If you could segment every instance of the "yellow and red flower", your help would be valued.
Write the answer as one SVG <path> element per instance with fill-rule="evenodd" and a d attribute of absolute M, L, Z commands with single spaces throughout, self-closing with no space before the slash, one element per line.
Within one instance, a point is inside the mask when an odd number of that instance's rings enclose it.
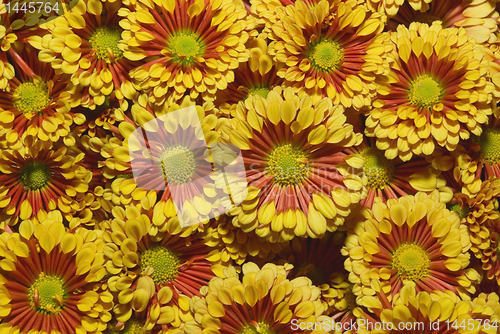
<path fill-rule="evenodd" d="M 83 154 L 75 154 L 68 152 L 68 148 L 61 145 L 53 146 L 52 143 L 38 141 L 31 147 L 23 146 L 18 150 L 3 150 L 0 155 L 0 216 L 2 221 L 12 225 L 17 223 L 19 219 L 30 219 L 40 212 L 47 212 L 58 208 L 69 221 L 74 214 L 85 206 L 85 197 L 92 174 L 78 163 L 84 158 Z"/>
<path fill-rule="evenodd" d="M 203 289 L 201 298 L 196 296 L 191 299 L 190 307 L 194 314 L 193 320 L 185 324 L 184 331 L 188 334 L 192 334 L 204 332 L 227 334 L 240 333 L 283 333 L 291 334 L 306 333 L 326 333 L 322 329 L 315 330 L 305 329 L 312 323 L 327 320 L 322 304 L 318 299 L 320 294 L 319 289 L 311 284 L 310 280 L 304 277 L 299 277 L 292 280 L 287 279 L 287 268 L 285 267 L 268 264 L 260 268 L 256 264 L 249 262 L 242 266 L 243 276 L 241 280 L 236 277 L 222 278 L 215 278 Z M 295 330 L 290 324 L 298 324 Z"/>
<path fill-rule="evenodd" d="M 97 0 L 86 0 L 77 2 L 68 15 L 61 16 L 46 24 L 47 34 L 35 35 L 28 38 L 29 43 L 40 51 L 38 57 L 40 61 L 51 64 L 53 68 L 63 73 L 71 75 L 71 82 L 76 86 L 81 86 L 82 104 L 93 109 L 105 103 L 106 96 L 113 94 L 120 102 L 121 109 L 125 111 L 128 107 L 128 102 L 124 98 L 124 92 L 133 90 L 128 72 L 142 63 L 124 58 L 123 50 L 120 48 L 122 29 L 119 25 L 120 18 L 118 13 L 122 5 L 121 1 L 112 2 Z"/>
<path fill-rule="evenodd" d="M 19 233 L 5 232 L 0 236 L 0 245 L 4 251 L 0 259 L 0 305 L 0 331 L 24 334 L 36 332 L 46 334 L 66 333 L 70 334 L 83 333 L 101 333 L 106 327 L 106 322 L 111 319 L 110 311 L 113 305 L 113 298 L 108 291 L 93 291 L 91 286 L 102 279 L 106 273 L 103 256 L 104 242 L 95 231 L 81 230 L 74 234 L 66 232 L 62 222 L 62 214 L 56 210 L 40 217 L 40 223 L 34 224 L 30 221 L 23 221 L 19 227 Z"/>
<path fill-rule="evenodd" d="M 469 253 L 470 243 L 468 232 L 465 226 L 461 225 L 458 215 L 446 209 L 445 204 L 439 202 L 439 193 L 435 191 L 429 195 L 421 193 L 388 200 L 386 204 L 378 200 L 374 204 L 372 210 L 364 209 L 359 222 L 348 235 L 342 254 L 349 256 L 345 263 L 346 269 L 350 272 L 349 280 L 355 284 L 354 291 L 358 298 L 358 303 L 370 307 L 365 301 L 366 296 L 370 297 L 376 293 L 373 289 L 375 279 L 379 281 L 381 292 L 390 301 L 406 285 L 414 286 L 417 291 L 449 290 L 461 296 L 476 292 L 474 283 L 479 283 L 479 275 L 473 268 L 468 268 L 470 257 Z"/>
<path fill-rule="evenodd" d="M 368 15 L 363 5 L 357 5 L 355 1 L 335 1 L 331 4 L 325 0 L 319 2 L 311 11 L 305 2 L 299 0 L 292 6 L 284 7 L 280 19 L 272 27 L 276 41 L 270 45 L 269 53 L 274 56 L 279 76 L 285 79 L 285 83 L 309 95 L 315 100 L 327 96 L 333 100 L 335 104 L 341 104 L 345 107 L 353 107 L 358 111 L 365 110 L 371 106 L 374 97 L 376 97 L 378 75 L 385 75 L 389 72 L 390 64 L 386 55 L 391 48 L 388 34 L 380 34 L 384 25 L 380 16 L 376 14 Z"/>
<path fill-rule="evenodd" d="M 300 96 L 292 88 L 282 89 L 278 87 L 269 93 L 266 99 L 256 95 L 239 104 L 236 112 L 237 118 L 231 120 L 230 126 L 222 128 L 221 140 L 227 140 L 241 149 L 249 188 L 247 198 L 237 207 L 229 211 L 230 215 L 234 216 L 233 223 L 245 232 L 256 230 L 257 234 L 267 238 L 273 242 L 292 239 L 296 236 L 322 237 L 326 231 L 334 231 L 340 226 L 362 198 L 364 188 L 359 176 L 351 174 L 343 175 L 336 167 L 343 160 L 335 155 L 344 148 L 359 144 L 362 139 L 361 134 L 355 133 L 351 124 L 346 123 L 343 106 L 334 106 L 332 99 L 324 98 L 315 103 L 309 96 Z"/>
<path fill-rule="evenodd" d="M 482 125 L 488 123 L 488 117 L 493 114 L 492 106 L 494 86 L 488 76 L 489 61 L 485 58 L 485 48 L 467 35 L 464 28 L 454 28 L 442 29 L 439 24 L 434 24 L 430 27 L 426 24 L 412 23 L 409 28 L 400 25 L 395 33 L 390 35 L 395 47 L 393 54 L 396 61 L 388 78 L 378 89 L 379 97 L 373 104 L 374 110 L 367 116 L 365 134 L 370 137 L 376 137 L 378 148 L 385 151 L 385 155 L 389 160 L 398 157 L 407 162 L 414 155 L 431 155 L 438 145 L 454 152 L 461 140 L 467 139 L 472 135 L 481 135 Z"/>
<path fill-rule="evenodd" d="M 16 75 L 8 81 L 7 87 L 0 94 L 0 128 L 5 130 L 5 139 L 7 146 L 16 147 L 19 143 L 19 139 L 34 138 L 29 140 L 40 140 L 48 142 L 55 142 L 62 138 L 66 139 L 71 147 L 70 128 L 73 124 L 81 124 L 86 120 L 82 114 L 74 113 L 70 110 L 79 105 L 80 101 L 77 88 L 69 82 L 69 77 L 62 74 L 56 74 L 50 65 L 38 61 L 35 51 L 26 46 L 24 51 L 14 59 L 13 63 L 16 70 Z"/>
<path fill-rule="evenodd" d="M 177 0 L 166 3 L 147 1 L 137 2 L 131 9 L 123 8 L 118 13 L 125 18 L 120 23 L 124 30 L 122 36 L 124 40 L 123 55 L 128 60 L 146 60 L 146 64 L 132 70 L 130 75 L 139 91 L 148 93 L 151 102 L 162 105 L 167 95 L 174 101 L 180 99 L 188 90 L 190 97 L 195 98 L 200 95 L 206 100 L 213 100 L 217 91 L 226 89 L 228 84 L 234 80 L 234 71 L 240 63 L 248 60 L 249 54 L 245 46 L 249 37 L 246 17 L 248 13 L 243 6 L 231 0 L 223 0 L 222 3 L 212 0 Z"/>

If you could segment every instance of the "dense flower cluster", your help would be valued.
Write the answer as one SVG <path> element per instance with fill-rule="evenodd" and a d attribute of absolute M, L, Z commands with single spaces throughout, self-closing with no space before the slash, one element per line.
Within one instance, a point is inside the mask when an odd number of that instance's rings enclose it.
<path fill-rule="evenodd" d="M 0 334 L 293 334 L 500 333 L 500 0 L 91 0 L 51 1 L 32 12 L 32 1 L 0 1 Z"/>

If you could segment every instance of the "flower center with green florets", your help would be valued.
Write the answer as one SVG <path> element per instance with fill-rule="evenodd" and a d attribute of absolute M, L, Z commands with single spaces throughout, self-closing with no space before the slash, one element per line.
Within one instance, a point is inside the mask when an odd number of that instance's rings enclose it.
<path fill-rule="evenodd" d="M 439 83 L 433 78 L 429 76 L 424 74 L 419 76 L 411 82 L 411 86 L 409 92 L 409 99 L 411 104 L 425 108 L 431 108 L 432 106 L 441 102 L 441 98 L 443 94 L 443 89 Z"/>
<path fill-rule="evenodd" d="M 190 181 L 195 172 L 196 164 L 193 152 L 185 147 L 179 146 L 174 147 L 167 147 L 160 157 L 163 174 L 168 183 L 179 184 L 183 184 Z"/>
<path fill-rule="evenodd" d="M 123 52 L 118 46 L 121 39 L 121 35 L 122 29 L 115 27 L 101 26 L 96 29 L 89 40 L 97 58 L 104 60 L 108 63 L 112 63 L 122 58 L 123 56 Z"/>
<path fill-rule="evenodd" d="M 392 256 L 393 259 L 392 264 L 392 269 L 397 269 L 399 277 L 414 281 L 417 280 L 421 280 L 429 276 L 429 272 L 430 260 L 427 252 L 418 245 L 405 243 L 399 246 Z"/>
<path fill-rule="evenodd" d="M 483 131 L 483 132 L 479 138 L 479 144 L 484 161 L 492 165 L 496 164 L 500 162 L 500 129 L 486 128 Z"/>
<path fill-rule="evenodd" d="M 249 324 L 244 326 L 243 330 L 239 333 L 244 334 L 270 334 L 274 333 L 270 330 L 270 325 L 260 322 L 256 324 L 258 325 Z"/>
<path fill-rule="evenodd" d="M 327 38 L 323 38 L 311 46 L 309 54 L 309 59 L 314 67 L 318 70 L 326 72 L 330 72 L 333 70 L 338 69 L 344 57 L 344 53 L 339 43 L 333 40 Z"/>
<path fill-rule="evenodd" d="M 50 101 L 47 84 L 44 82 L 37 83 L 31 82 L 27 82 L 19 85 L 15 90 L 13 94 L 13 104 L 15 108 L 24 114 L 30 113 L 39 114 L 43 110 L 49 105 Z"/>
<path fill-rule="evenodd" d="M 266 174 L 273 177 L 273 182 L 281 186 L 295 185 L 300 183 L 309 175 L 310 169 L 307 157 L 299 148 L 294 148 L 289 144 L 285 144 L 274 149 L 269 156 L 266 169 Z"/>
<path fill-rule="evenodd" d="M 46 275 L 42 273 L 35 281 L 28 290 L 28 295 L 31 308 L 37 311 L 49 313 L 59 314 L 63 307 L 67 292 L 66 288 L 64 286 L 64 281 L 59 277 L 52 275 Z"/>
<path fill-rule="evenodd" d="M 26 164 L 21 170 L 20 178 L 23 185 L 31 190 L 38 190 L 44 188 L 49 182 L 51 177 L 51 173 L 48 166 L 39 162 L 32 162 Z"/>
<path fill-rule="evenodd" d="M 462 206 L 457 202 L 451 202 L 453 203 L 448 203 L 447 208 L 451 211 L 457 212 L 460 218 L 464 219 L 465 218 L 469 215 L 470 209 L 468 206 Z"/>
<path fill-rule="evenodd" d="M 151 277 L 156 284 L 162 285 L 170 281 L 174 280 L 178 273 L 178 269 L 180 265 L 180 260 L 176 253 L 162 246 L 154 246 L 142 252 L 140 261 L 142 272 L 146 272 L 147 268 L 150 267 L 154 270 Z"/>
<path fill-rule="evenodd" d="M 352 292 L 351 288 L 350 290 L 346 291 L 343 297 L 344 297 L 345 300 L 347 304 L 347 308 L 348 310 L 352 311 L 357 307 L 358 307 L 356 300 L 356 295 Z"/>
<path fill-rule="evenodd" d="M 371 189 L 384 189 L 392 180 L 395 168 L 393 162 L 385 157 L 383 152 L 375 148 L 369 148 L 364 150 L 361 154 L 364 158 L 363 169 L 365 175 L 366 175 L 368 182 L 367 186 Z"/>
<path fill-rule="evenodd" d="M 250 89 L 249 88 L 248 94 L 249 96 L 258 95 L 264 98 L 267 98 L 267 96 L 270 91 L 271 90 L 267 87 L 263 86 L 258 86 L 260 87 L 254 87 Z"/>
<path fill-rule="evenodd" d="M 195 57 L 201 57 L 204 53 L 205 47 L 203 43 L 197 34 L 188 32 L 180 32 L 170 37 L 168 41 L 168 50 L 174 62 L 186 66 L 193 65 L 196 61 Z"/>

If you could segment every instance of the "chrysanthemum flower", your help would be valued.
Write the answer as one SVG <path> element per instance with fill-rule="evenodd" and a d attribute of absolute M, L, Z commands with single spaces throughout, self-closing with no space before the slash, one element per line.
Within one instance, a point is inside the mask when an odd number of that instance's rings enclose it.
<path fill-rule="evenodd" d="M 493 295 L 487 296 L 483 294 L 474 300 L 461 300 L 445 293 L 429 293 L 425 291 L 418 292 L 413 286 L 405 286 L 395 302 L 391 304 L 386 299 L 381 302 L 373 297 L 370 301 L 371 307 L 375 314 L 365 313 L 364 317 L 367 321 L 358 328 L 357 333 L 362 334 L 372 333 L 383 334 L 425 333 L 432 334 L 464 334 L 468 333 L 493 334 L 497 332 L 499 318 L 498 311 L 498 296 Z"/>
<path fill-rule="evenodd" d="M 148 190 L 157 190 L 160 204 L 164 210 L 161 216 L 169 218 L 182 212 L 182 224 L 187 225 L 204 222 L 225 212 L 225 207 L 233 204 L 220 201 L 226 185 L 217 184 L 217 177 L 221 175 L 221 168 L 214 167 L 215 155 L 221 147 L 217 142 L 219 135 L 216 130 L 222 120 L 212 113 L 209 107 L 192 105 L 189 97 L 185 98 L 180 105 L 166 106 L 151 108 L 155 104 L 147 103 L 147 97 L 133 104 L 131 112 L 134 120 L 128 118 L 119 125 L 119 131 L 124 139 L 122 145 L 113 149 L 113 159 L 109 159 L 109 165 L 121 173 L 131 173 L 131 168 L 135 171 L 145 171 L 132 179 L 124 180 L 119 189 L 125 194 L 144 193 Z M 168 117 L 165 113 L 176 110 L 176 117 Z M 140 127 L 139 136 L 133 135 L 134 131 Z M 184 112 L 180 109 L 188 106 L 189 110 Z M 162 219 L 159 215 L 156 219 Z"/>
<path fill-rule="evenodd" d="M 453 154 L 456 164 L 454 171 L 455 178 L 467 185 L 472 183 L 478 178 L 484 181 L 492 177 L 500 178 L 500 119 L 495 117 L 490 117 L 489 123 L 483 127 L 482 133 L 478 136 L 474 136 L 469 140 L 462 143 Z M 496 113 L 500 109 L 496 108 Z"/>
<path fill-rule="evenodd" d="M 59 146 L 53 147 L 52 143 L 38 141 L 31 147 L 22 146 L 19 150 L 3 151 L 0 157 L 0 195 L 1 221 L 14 225 L 19 219 L 29 219 L 35 216 L 41 211 L 47 212 L 57 208 L 65 214 L 65 218 L 70 219 L 73 214 L 81 208 L 85 193 L 88 189 L 88 183 L 93 175 L 78 163 L 84 158 L 83 154 L 75 155 L 69 153 L 66 146 Z"/>
<path fill-rule="evenodd" d="M 456 27 L 456 28 L 463 27 L 466 31 L 468 36 L 475 38 L 477 43 L 495 43 L 497 39 L 498 28 L 497 23 L 499 16 L 494 0 L 481 0 L 477 1 L 459 0 L 431 0 L 426 9 L 417 10 L 412 7 L 410 2 L 405 2 L 399 9 L 398 13 L 388 21 L 387 28 L 395 32 L 399 23 L 408 26 L 413 22 L 417 22 L 426 23 L 430 25 L 437 20 L 443 28 Z"/>
<path fill-rule="evenodd" d="M 381 198 L 384 203 L 391 198 L 396 199 L 402 196 L 415 194 L 419 191 L 426 192 L 430 192 L 434 190 L 443 188 L 446 184 L 446 180 L 440 176 L 440 171 L 452 168 L 453 164 L 452 159 L 447 159 L 443 157 L 436 157 L 433 164 L 425 159 L 420 157 L 416 157 L 410 161 L 405 162 L 398 158 L 391 160 L 387 159 L 382 151 L 376 148 L 373 141 L 365 140 L 362 144 L 356 147 L 347 148 L 343 151 L 345 158 L 346 166 L 342 166 L 341 169 L 354 169 L 353 173 L 363 176 L 363 183 L 366 184 L 367 192 L 366 198 L 361 201 L 361 205 L 371 208 L 376 197 Z M 432 167 L 437 166 L 439 170 Z"/>
<path fill-rule="evenodd" d="M 168 303 L 172 299 L 176 305 L 179 301 L 179 296 L 183 294 L 189 297 L 199 294 L 199 289 L 217 274 L 222 276 L 224 267 L 217 263 L 221 258 L 217 249 L 211 249 L 205 245 L 203 235 L 197 234 L 190 235 L 191 231 L 187 229 L 181 229 L 178 222 L 156 225 L 152 222 L 154 213 L 151 209 L 146 215 L 134 207 L 121 208 L 116 206 L 113 211 L 114 218 L 105 229 L 105 238 L 108 242 L 104 250 L 106 261 L 105 267 L 112 276 L 108 280 L 108 284 L 111 291 L 118 294 L 119 298 L 115 311 L 118 321 L 123 322 L 129 319 L 133 312 L 151 314 L 156 301 Z"/>
<path fill-rule="evenodd" d="M 283 83 L 283 79 L 277 76 L 275 63 L 268 54 L 268 48 L 267 41 L 263 38 L 256 38 L 249 43 L 248 47 L 250 51 L 250 57 L 248 63 L 242 63 L 234 73 L 235 80 L 228 85 L 227 89 L 217 92 L 217 98 L 214 102 L 223 114 L 228 115 L 234 115 L 237 103 L 244 100 L 248 97 L 256 94 L 266 98 L 269 91 Z"/>
<path fill-rule="evenodd" d="M 260 269 L 256 264 L 249 262 L 242 266 L 243 276 L 241 280 L 236 277 L 224 278 L 215 278 L 202 290 L 203 298 L 195 297 L 191 298 L 191 309 L 194 314 L 194 320 L 185 324 L 184 330 L 187 334 L 206 333 L 232 334 L 237 333 L 251 334 L 256 333 L 285 333 L 289 334 L 302 333 L 325 333 L 321 330 L 314 331 L 309 329 L 303 330 L 298 328 L 302 324 L 303 328 L 309 323 L 320 322 L 328 317 L 322 315 L 324 310 L 322 304 L 318 299 L 320 292 L 318 288 L 312 285 L 309 279 L 302 277 L 291 280 L 287 279 L 286 268 L 269 263 Z M 297 329 L 292 329 L 292 323 L 297 323 Z"/>
<path fill-rule="evenodd" d="M 468 37 L 464 28 L 454 28 L 442 29 L 439 24 L 428 25 L 419 23 L 412 23 L 409 28 L 400 25 L 396 33 L 390 34 L 396 49 L 393 53 L 396 60 L 388 80 L 378 89 L 379 97 L 372 105 L 376 108 L 367 116 L 365 132 L 367 136 L 377 138 L 376 146 L 385 151 L 386 158 L 393 159 L 398 156 L 405 162 L 414 155 L 431 155 L 438 145 L 450 151 L 455 150 L 460 140 L 468 139 L 471 134 L 481 135 L 481 125 L 487 123 L 488 116 L 492 114 L 492 94 L 494 87 L 487 77 L 488 62 L 484 55 L 484 47 L 476 43 L 474 39 Z"/>
<path fill-rule="evenodd" d="M 481 258 L 482 251 L 490 246 L 490 235 L 489 226 L 496 220 L 500 218 L 500 213 L 498 210 L 497 198 L 500 194 L 500 179 L 492 177 L 489 180 L 481 182 L 474 182 L 474 187 L 470 187 L 472 192 L 468 191 L 466 187 L 462 191 L 457 190 L 454 195 L 452 201 L 447 204 L 449 210 L 457 212 L 463 224 L 465 224 L 469 230 L 471 245 L 471 251 L 479 258 Z M 454 184 L 450 182 L 450 187 Z"/>
<path fill-rule="evenodd" d="M 24 139 L 28 136 L 44 141 L 56 142 L 62 137 L 66 139 L 70 132 L 70 127 L 74 124 L 81 124 L 86 120 L 82 114 L 72 113 L 71 109 L 79 105 L 79 95 L 69 81 L 69 76 L 56 74 L 49 64 L 38 62 L 36 52 L 26 46 L 25 51 L 21 53 L 22 59 L 14 59 L 13 63 L 16 70 L 16 76 L 8 81 L 8 86 L 4 91 L 0 91 L 0 128 L 6 129 L 5 138 L 10 145 L 16 145 L 20 137 Z"/>
<path fill-rule="evenodd" d="M 365 6 L 357 5 L 355 0 L 346 1 L 335 1 L 331 6 L 327 0 L 322 1 L 310 11 L 307 4 L 299 0 L 292 6 L 285 7 L 281 19 L 271 27 L 278 40 L 270 45 L 269 53 L 274 56 L 278 70 L 277 74 L 287 83 L 316 98 L 329 97 L 337 104 L 341 104 L 346 107 L 353 107 L 357 110 L 370 107 L 373 99 L 376 95 L 377 84 L 375 80 L 379 74 L 388 74 L 390 65 L 385 56 L 387 51 L 392 48 L 387 34 L 378 34 L 384 27 L 379 15 L 367 15 Z"/>
<path fill-rule="evenodd" d="M 207 100 L 214 100 L 216 91 L 226 89 L 228 84 L 234 80 L 234 70 L 243 62 L 247 61 L 249 54 L 245 47 L 248 37 L 246 17 L 247 13 L 244 7 L 232 1 L 225 0 L 221 3 L 211 0 L 177 0 L 167 3 L 156 3 L 152 1 L 143 0 L 135 5 L 132 9 L 122 8 L 118 14 L 125 18 L 119 24 L 124 30 L 122 35 L 125 45 L 123 49 L 123 56 L 130 60 L 147 60 L 146 64 L 131 71 L 130 75 L 135 81 L 141 91 L 148 91 L 152 102 L 162 104 L 168 95 L 178 101 L 188 90 L 192 99 L 200 95 Z"/>
<path fill-rule="evenodd" d="M 331 99 L 325 98 L 314 104 L 309 96 L 300 96 L 291 88 L 283 90 L 278 87 L 269 93 L 267 99 L 257 96 L 250 97 L 243 103 L 239 104 L 236 113 L 238 117 L 232 120 L 230 129 L 223 128 L 222 138 L 241 148 L 249 188 L 247 199 L 229 213 L 234 216 L 233 223 L 245 232 L 256 230 L 257 234 L 268 238 L 272 241 L 289 240 L 296 236 L 321 237 L 327 231 L 334 231 L 341 225 L 354 207 L 361 199 L 363 186 L 359 177 L 355 175 L 343 175 L 336 169 L 341 160 L 334 155 L 344 148 L 359 144 L 362 139 L 361 134 L 354 133 L 352 125 L 346 123 L 343 106 L 334 106 Z"/>
<path fill-rule="evenodd" d="M 125 111 L 128 107 L 128 103 L 124 98 L 122 90 L 126 91 L 132 89 L 128 72 L 142 63 L 133 61 L 124 57 L 123 51 L 119 46 L 123 29 L 119 25 L 120 18 L 118 12 L 122 5 L 121 1 L 112 2 L 97 0 L 77 1 L 70 14 L 59 17 L 47 25 L 47 34 L 29 37 L 28 42 L 40 51 L 38 58 L 43 62 L 50 63 L 54 69 L 59 70 L 66 74 L 70 74 L 73 84 L 83 86 L 82 95 L 82 104 L 92 108 L 104 104 L 107 96 L 113 93 L 120 102 L 120 107 Z"/>
<path fill-rule="evenodd" d="M 445 204 L 439 202 L 439 193 L 435 191 L 429 195 L 420 192 L 413 196 L 409 195 L 397 199 L 391 199 L 384 203 L 380 201 L 375 202 L 372 210 L 364 209 L 361 219 L 347 238 L 342 253 L 349 256 L 345 263 L 345 267 L 350 273 L 349 280 L 355 284 L 355 292 L 359 297 L 359 303 L 370 308 L 364 301 L 364 297 L 374 295 L 373 280 L 380 280 L 382 292 L 390 299 L 406 285 L 412 285 L 419 291 L 449 290 L 461 295 L 466 295 L 475 291 L 473 283 L 479 279 L 479 275 L 474 269 L 468 268 L 470 243 L 466 226 L 461 226 L 459 216 L 446 209 Z"/>
<path fill-rule="evenodd" d="M 219 247 L 222 262 L 228 262 L 232 260 L 239 265 L 243 264 L 249 257 L 254 257 L 266 262 L 272 259 L 282 250 L 286 243 L 275 243 L 271 242 L 265 238 L 258 236 L 254 231 L 246 233 L 232 224 L 230 216 L 222 215 L 216 220 L 211 221 L 208 225 L 203 228 L 206 235 L 205 242 L 209 247 Z"/>
<path fill-rule="evenodd" d="M 0 246 L 3 250 L 0 263 L 0 294 L 1 298 L 0 313 L 0 331 L 8 333 L 13 332 L 23 334 L 36 332 L 49 334 L 62 333 L 74 334 L 79 333 L 101 333 L 106 327 L 106 322 L 111 319 L 111 310 L 113 298 L 109 292 L 97 292 L 93 290 L 92 285 L 103 278 L 106 273 L 102 254 L 104 243 L 95 231 L 82 230 L 74 234 L 66 232 L 62 222 L 61 212 L 52 211 L 40 223 L 35 225 L 30 221 L 24 221 L 20 224 L 19 233 L 4 232 L 0 238 Z"/>

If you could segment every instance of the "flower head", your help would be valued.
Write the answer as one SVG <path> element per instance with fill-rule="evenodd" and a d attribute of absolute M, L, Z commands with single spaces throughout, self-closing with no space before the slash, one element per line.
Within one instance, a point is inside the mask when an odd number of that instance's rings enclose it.
<path fill-rule="evenodd" d="M 356 5 L 356 1 L 336 1 L 331 5 L 324 0 L 310 10 L 305 3 L 299 0 L 292 6 L 286 6 L 279 21 L 271 27 L 277 39 L 271 46 L 269 52 L 273 55 L 279 69 L 277 73 L 288 84 L 318 99 L 328 95 L 336 104 L 341 104 L 346 107 L 354 107 L 357 111 L 370 107 L 376 92 L 375 80 L 379 74 L 388 73 L 390 65 L 384 57 L 386 49 L 391 47 L 388 35 L 382 34 L 375 37 L 384 27 L 379 15 L 368 16 L 365 7 Z"/>
<path fill-rule="evenodd" d="M 429 25 L 417 23 L 412 23 L 409 28 L 400 25 L 396 33 L 391 34 L 393 43 L 396 47 L 394 51 L 395 63 L 387 81 L 378 89 L 379 97 L 373 104 L 375 108 L 366 119 L 366 136 L 378 138 L 376 144 L 379 149 L 384 150 L 387 158 L 392 159 L 398 156 L 406 162 L 414 155 L 432 155 L 437 145 L 453 152 L 461 140 L 469 138 L 471 134 L 481 135 L 481 125 L 487 123 L 489 115 L 493 113 L 491 105 L 494 87 L 487 77 L 488 62 L 484 55 L 484 47 L 468 36 L 463 28 L 452 28 L 444 29 L 438 24 Z"/>
<path fill-rule="evenodd" d="M 96 231 L 81 230 L 76 233 L 67 233 L 62 223 L 62 214 L 56 210 L 41 216 L 40 223 L 34 224 L 30 221 L 24 221 L 20 224 L 19 233 L 4 232 L 0 238 L 0 245 L 9 255 L 2 255 L 0 274 L 0 294 L 2 298 L 0 309 L 1 328 L 5 331 L 15 331 L 22 334 L 35 332 L 52 334 L 59 333 L 101 333 L 106 327 L 106 323 L 111 317 L 111 310 L 113 298 L 109 292 L 103 291 L 99 292 L 93 291 L 91 285 L 103 278 L 106 273 L 102 254 L 104 243 Z"/>
<path fill-rule="evenodd" d="M 381 290 L 389 300 L 406 285 L 413 285 L 417 291 L 432 291 L 446 289 L 462 295 L 475 291 L 474 282 L 480 278 L 475 269 L 467 268 L 470 256 L 467 252 L 470 247 L 469 237 L 465 226 L 461 226 L 459 216 L 446 209 L 445 204 L 439 202 L 439 195 L 436 191 L 428 195 L 421 193 L 388 200 L 386 204 L 377 200 L 371 210 L 364 210 L 362 219 L 347 238 L 343 253 L 349 256 L 345 264 L 346 268 L 350 273 L 349 280 L 355 284 L 355 291 L 362 305 L 371 307 L 363 301 L 365 296 L 373 295 L 374 291 L 370 288 L 375 280 L 380 280 Z"/>
<path fill-rule="evenodd" d="M 148 59 L 145 65 L 132 69 L 130 75 L 135 81 L 138 89 L 148 93 L 152 102 L 159 104 L 165 102 L 165 95 L 172 95 L 174 100 L 179 100 L 188 90 L 191 97 L 195 98 L 200 95 L 207 100 L 214 100 L 216 91 L 226 89 L 228 84 L 234 80 L 233 72 L 241 62 L 248 60 L 248 52 L 245 46 L 249 36 L 247 31 L 246 12 L 245 8 L 236 2 L 225 0 L 221 3 L 211 0 L 176 0 L 169 3 L 146 1 L 139 2 L 130 10 L 122 8 L 119 15 L 126 16 L 122 21 L 124 43 L 123 54 L 126 59 L 133 60 Z"/>
<path fill-rule="evenodd" d="M 248 183 L 248 196 L 242 204 L 229 212 L 236 217 L 232 222 L 246 232 L 256 230 L 258 235 L 266 237 L 274 241 L 289 240 L 296 236 L 322 237 L 326 231 L 334 231 L 340 226 L 361 198 L 363 186 L 359 177 L 351 174 L 343 175 L 337 169 L 337 164 L 343 160 L 334 154 L 347 147 L 361 143 L 361 135 L 353 132 L 352 125 L 347 123 L 342 106 L 334 106 L 331 99 L 325 98 L 315 103 L 307 96 L 299 96 L 291 87 L 283 90 L 277 86 L 265 99 L 260 96 L 253 96 L 238 105 L 237 113 L 238 118 L 231 120 L 230 127 L 222 127 L 222 139 L 227 140 L 241 149 Z"/>
<path fill-rule="evenodd" d="M 57 208 L 64 213 L 65 217 L 70 220 L 72 215 L 77 212 L 81 204 L 85 202 L 85 193 L 88 189 L 88 183 L 93 175 L 78 163 L 85 156 L 68 152 L 67 147 L 59 145 L 54 147 L 51 143 L 38 141 L 31 147 L 22 146 L 19 150 L 4 150 L 0 156 L 0 191 L 1 196 L 0 204 L 2 221 L 8 222 L 12 225 L 16 224 L 19 219 L 30 219 L 35 216 L 41 211 L 47 212 Z"/>
<path fill-rule="evenodd" d="M 122 6 L 121 1 L 114 2 L 95 0 L 78 1 L 71 10 L 71 14 L 62 16 L 47 24 L 47 35 L 35 35 L 28 38 L 30 44 L 39 50 L 39 59 L 43 62 L 51 64 L 53 68 L 66 74 L 70 74 L 72 83 L 83 88 L 81 92 L 83 105 L 93 108 L 104 104 L 108 95 L 113 94 L 120 102 L 120 107 L 125 111 L 128 107 L 128 103 L 124 98 L 124 91 L 133 89 L 127 72 L 141 64 L 124 58 L 122 50 L 119 46 L 123 29 L 119 25 L 119 19 L 118 12 Z"/>
<path fill-rule="evenodd" d="M 321 303 L 318 299 L 319 289 L 311 284 L 307 278 L 301 277 L 291 280 L 287 279 L 286 267 L 268 264 L 260 268 L 255 264 L 250 262 L 245 264 L 242 269 L 243 275 L 241 280 L 236 277 L 222 278 L 214 278 L 207 286 L 202 289 L 202 297 L 192 297 L 191 302 L 191 308 L 194 312 L 194 320 L 185 324 L 185 333 L 190 334 L 203 332 L 224 333 L 242 333 L 246 334 L 263 333 L 275 333 L 284 332 L 292 334 L 299 333 L 312 333 L 314 330 L 291 330 L 291 323 L 307 325 L 307 322 L 323 321 L 327 317 L 322 315 L 324 310 Z M 313 333 L 324 333 L 320 330 Z"/>

